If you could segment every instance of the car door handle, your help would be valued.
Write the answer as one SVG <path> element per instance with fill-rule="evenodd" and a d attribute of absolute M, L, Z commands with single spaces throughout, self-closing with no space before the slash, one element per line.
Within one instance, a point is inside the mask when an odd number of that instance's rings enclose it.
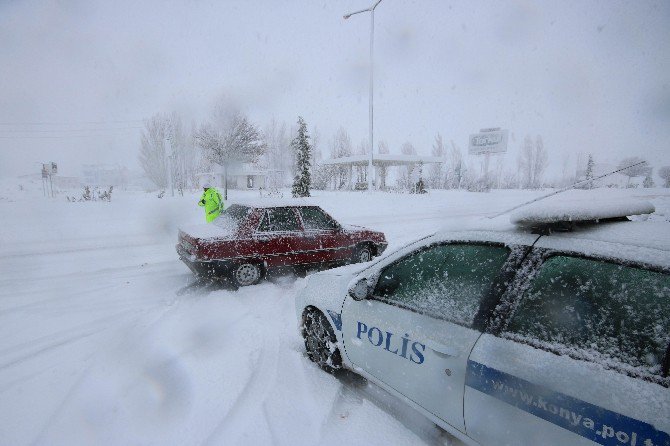
<path fill-rule="evenodd" d="M 430 340 L 426 340 L 425 345 L 437 353 L 441 355 L 453 357 L 460 355 L 460 352 L 456 349 L 450 346 L 447 346 Z"/>

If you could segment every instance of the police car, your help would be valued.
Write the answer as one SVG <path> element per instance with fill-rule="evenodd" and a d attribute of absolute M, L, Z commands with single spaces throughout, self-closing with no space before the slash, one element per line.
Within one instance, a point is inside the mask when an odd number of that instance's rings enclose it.
<path fill-rule="evenodd" d="M 670 445 L 670 223 L 650 221 L 629 221 L 625 215 L 653 213 L 653 206 L 643 202 L 623 206 L 619 203 L 587 211 L 555 208 L 525 211 L 512 215 L 518 226 L 502 230 L 435 233 L 371 263 L 352 265 L 312 275 L 303 291 L 296 297 L 297 311 L 308 357 L 328 372 L 347 367 L 399 397 L 466 443 L 486 445 Z"/>

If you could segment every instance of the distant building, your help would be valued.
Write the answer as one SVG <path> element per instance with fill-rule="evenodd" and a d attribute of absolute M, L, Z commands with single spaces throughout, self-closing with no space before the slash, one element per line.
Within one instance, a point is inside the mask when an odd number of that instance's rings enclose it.
<path fill-rule="evenodd" d="M 349 189 L 367 189 L 366 175 L 366 171 L 369 161 L 369 154 L 363 154 L 344 157 L 327 159 L 320 162 L 321 165 L 328 166 L 332 166 L 345 169 L 349 171 Z M 441 157 L 413 155 L 379 154 L 375 154 L 373 158 L 373 165 L 374 169 L 407 166 L 414 167 L 437 163 L 443 163 L 447 161 Z M 412 175 L 408 180 L 413 184 L 419 180 L 421 167 L 418 169 L 412 169 Z M 387 185 L 378 183 L 377 187 L 384 189 Z M 353 169 L 357 169 L 356 174 Z M 378 180 L 381 177 L 377 175 Z"/>
<path fill-rule="evenodd" d="M 238 165 L 232 166 L 228 169 L 228 179 L 227 184 L 229 189 L 252 190 L 266 189 L 274 187 L 283 176 L 283 171 L 270 169 L 262 169 L 250 163 L 243 163 Z M 222 166 L 214 164 L 210 172 L 205 172 L 197 174 L 201 186 L 207 182 L 217 187 L 224 187 L 224 171 Z"/>

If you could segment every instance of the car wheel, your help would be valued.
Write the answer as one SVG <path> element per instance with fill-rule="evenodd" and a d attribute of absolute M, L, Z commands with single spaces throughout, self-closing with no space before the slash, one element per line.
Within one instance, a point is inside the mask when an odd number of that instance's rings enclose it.
<path fill-rule="evenodd" d="M 357 247 L 354 252 L 352 260 L 352 263 L 362 263 L 371 261 L 373 257 L 373 253 L 371 247 L 368 245 L 363 245 Z"/>
<path fill-rule="evenodd" d="M 256 264 L 250 263 L 242 263 L 235 267 L 232 274 L 233 279 L 237 286 L 246 286 L 255 284 L 259 282 L 262 277 L 262 271 L 260 266 Z"/>
<path fill-rule="evenodd" d="M 342 368 L 342 360 L 340 352 L 337 346 L 337 340 L 332 328 L 324 314 L 318 311 L 313 310 L 307 312 L 304 319 L 304 327 L 303 334 L 305 341 L 305 345 L 309 359 L 317 364 L 321 368 L 327 372 L 332 373 Z"/>

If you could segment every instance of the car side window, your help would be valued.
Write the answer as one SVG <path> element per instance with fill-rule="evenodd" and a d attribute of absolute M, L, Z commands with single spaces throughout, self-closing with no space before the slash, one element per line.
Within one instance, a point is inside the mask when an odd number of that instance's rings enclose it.
<path fill-rule="evenodd" d="M 565 256 L 554 256 L 545 261 L 530 288 L 523 295 L 506 329 L 506 335 L 537 343 L 554 350 L 563 350 L 587 359 L 600 358 L 606 363 L 624 363 L 655 375 L 661 375 L 663 359 L 670 342 L 670 275 L 658 272 L 596 260 Z"/>
<path fill-rule="evenodd" d="M 261 222 L 258 228 L 258 232 L 298 231 L 300 228 L 296 215 L 293 209 L 289 207 L 284 207 L 280 208 L 275 208 L 267 209 L 264 214 Z"/>
<path fill-rule="evenodd" d="M 464 325 L 471 326 L 479 308 L 480 302 L 491 286 L 510 253 L 509 249 L 502 246 L 467 244 L 445 244 L 431 247 L 412 254 L 386 267 L 381 273 L 373 294 L 377 299 L 399 304 L 403 307 Z"/>
<path fill-rule="evenodd" d="M 318 207 L 302 207 L 300 210 L 305 231 L 306 230 L 333 230 L 338 228 L 339 226 L 336 221 L 335 221 Z"/>

